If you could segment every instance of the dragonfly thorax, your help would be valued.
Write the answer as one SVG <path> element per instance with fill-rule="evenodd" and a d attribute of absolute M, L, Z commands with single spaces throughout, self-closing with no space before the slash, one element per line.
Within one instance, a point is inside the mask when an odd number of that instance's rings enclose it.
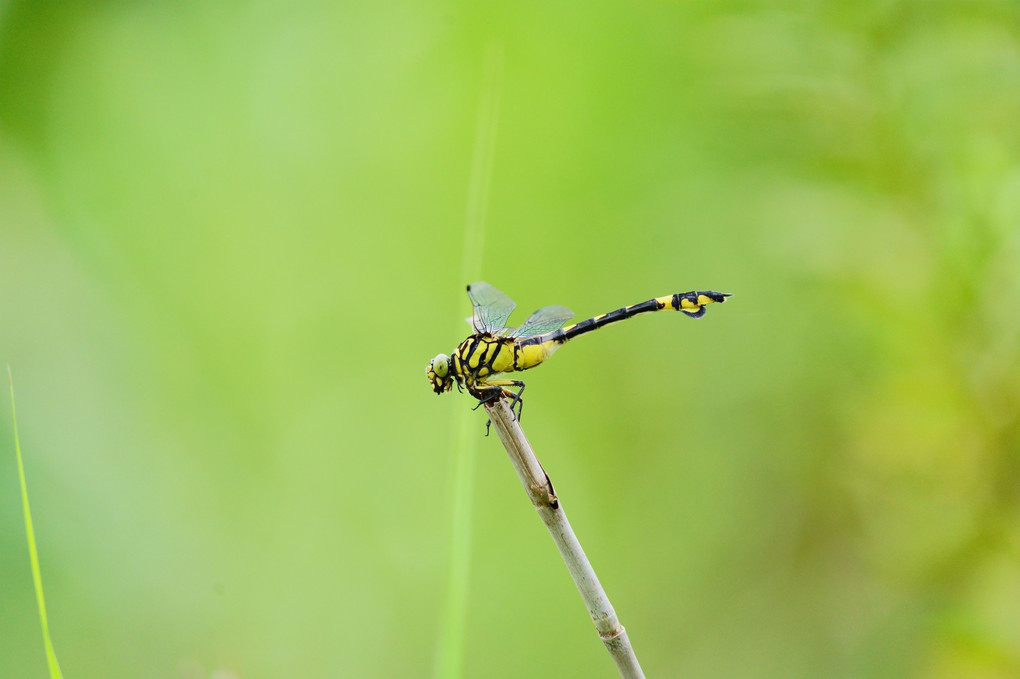
<path fill-rule="evenodd" d="M 476 383 L 494 375 L 515 370 L 514 361 L 516 353 L 514 339 L 498 336 L 488 333 L 482 333 L 470 336 L 458 346 L 451 357 L 450 372 L 473 393 Z"/>

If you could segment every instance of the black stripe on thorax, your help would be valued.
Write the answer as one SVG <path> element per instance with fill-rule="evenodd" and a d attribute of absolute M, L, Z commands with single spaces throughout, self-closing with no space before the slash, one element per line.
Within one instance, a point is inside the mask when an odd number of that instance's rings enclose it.
<path fill-rule="evenodd" d="M 479 338 L 476 334 L 464 340 L 455 352 L 454 357 L 455 369 L 458 374 L 465 376 L 473 371 L 469 363 L 471 357 L 477 349 L 479 344 Z"/>
<path fill-rule="evenodd" d="M 480 372 L 486 368 L 490 374 L 494 372 L 493 365 L 496 359 L 501 352 L 506 342 L 498 338 L 486 338 L 482 341 L 488 345 L 486 351 L 489 352 L 487 356 L 483 353 L 482 359 L 480 361 L 478 371 Z"/>
<path fill-rule="evenodd" d="M 463 355 L 462 359 L 464 364 L 467 369 L 470 369 L 470 360 L 480 344 L 480 339 L 478 336 L 474 336 L 470 339 L 471 343 L 467 351 Z"/>

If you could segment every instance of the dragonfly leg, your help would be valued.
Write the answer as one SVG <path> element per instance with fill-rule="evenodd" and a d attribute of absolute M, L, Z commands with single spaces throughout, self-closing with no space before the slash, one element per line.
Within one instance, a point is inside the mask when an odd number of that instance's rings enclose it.
<path fill-rule="evenodd" d="M 503 395 L 503 391 L 501 387 L 492 386 L 487 388 L 487 384 L 481 388 L 477 388 L 471 393 L 480 401 L 471 410 L 475 410 L 487 403 L 496 399 Z M 488 437 L 490 432 L 491 418 L 486 421 L 486 432 L 485 436 Z"/>
<path fill-rule="evenodd" d="M 517 409 L 515 416 L 518 422 L 520 422 L 523 405 L 522 395 L 526 384 L 517 380 L 513 380 L 511 386 L 515 386 L 520 387 L 516 393 L 509 389 L 503 389 L 504 394 L 511 397 L 510 406 L 511 412 L 513 412 L 516 405 Z"/>
<path fill-rule="evenodd" d="M 476 386 L 474 395 L 480 400 L 473 410 L 502 396 L 510 398 L 510 409 L 519 423 L 523 404 L 521 396 L 526 385 L 520 380 L 492 380 Z M 491 419 L 486 422 L 486 436 L 490 435 Z M 519 387 L 516 392 L 505 387 Z"/>
<path fill-rule="evenodd" d="M 472 394 L 480 401 L 471 410 L 475 410 L 489 402 L 494 400 L 503 395 L 503 390 L 499 388 L 477 389 L 478 393 Z"/>

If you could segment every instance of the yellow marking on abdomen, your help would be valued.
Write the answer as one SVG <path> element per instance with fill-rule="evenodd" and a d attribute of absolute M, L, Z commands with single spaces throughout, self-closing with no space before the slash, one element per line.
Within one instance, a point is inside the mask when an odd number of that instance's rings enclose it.
<path fill-rule="evenodd" d="M 539 344 L 535 344 L 519 346 L 516 369 L 521 370 L 529 369 L 538 365 L 550 357 L 563 343 L 550 340 Z"/>

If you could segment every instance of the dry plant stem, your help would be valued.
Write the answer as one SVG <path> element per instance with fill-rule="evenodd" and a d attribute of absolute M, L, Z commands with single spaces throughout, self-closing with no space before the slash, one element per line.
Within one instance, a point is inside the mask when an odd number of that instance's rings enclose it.
<path fill-rule="evenodd" d="M 644 677 L 627 635 L 576 537 L 556 496 L 551 482 L 535 455 L 518 422 L 508 407 L 504 398 L 485 404 L 486 410 L 528 495 L 555 542 L 568 569 L 588 609 L 599 635 L 624 678 L 633 679 Z"/>

